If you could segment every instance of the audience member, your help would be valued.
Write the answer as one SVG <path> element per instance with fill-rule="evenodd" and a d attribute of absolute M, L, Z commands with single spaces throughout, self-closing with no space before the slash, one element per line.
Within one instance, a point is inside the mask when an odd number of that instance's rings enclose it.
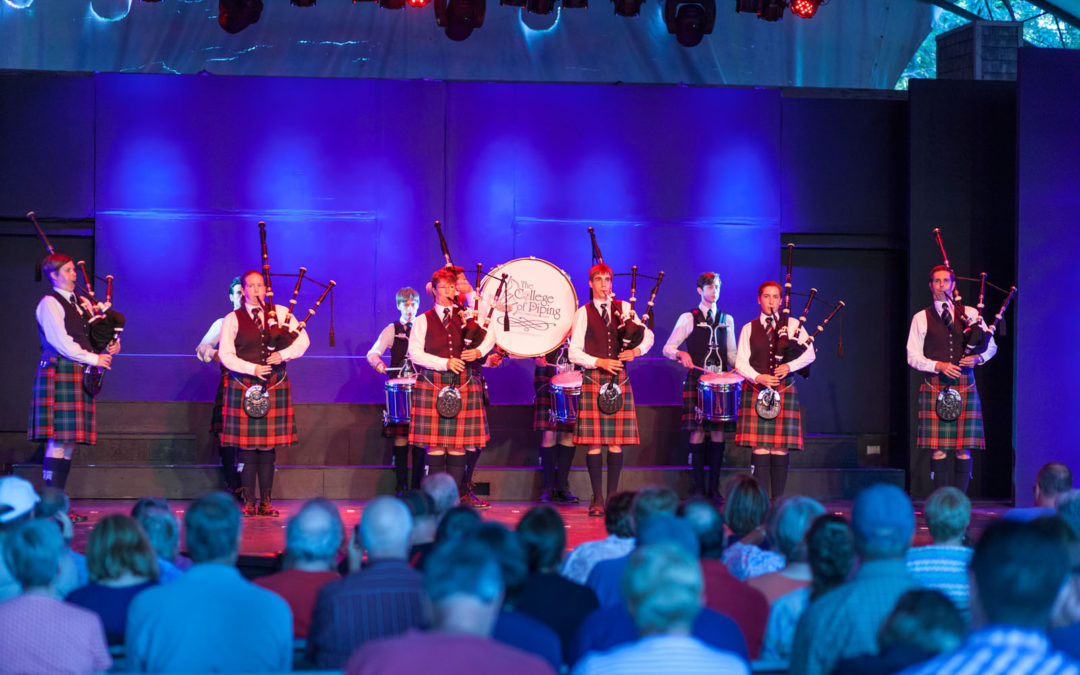
<path fill-rule="evenodd" d="M 607 535 L 605 539 L 583 542 L 576 547 L 564 558 L 561 569 L 561 574 L 571 581 L 581 584 L 586 584 L 590 573 L 595 565 L 601 561 L 626 556 L 634 549 L 634 534 L 632 508 L 634 497 L 634 492 L 624 491 L 615 493 L 608 498 L 605 510 L 604 522 Z"/>
<path fill-rule="evenodd" d="M 448 510 L 440 521 L 436 532 L 435 547 L 451 540 L 456 540 L 482 523 L 483 519 L 477 511 L 471 507 L 459 504 Z M 440 476 L 449 474 L 436 474 Z M 449 479 L 453 484 L 453 478 Z"/>
<path fill-rule="evenodd" d="M 524 550 L 528 568 L 528 575 L 514 602 L 514 608 L 539 620 L 554 630 L 559 636 L 562 647 L 564 660 L 569 661 L 571 644 L 584 618 L 599 607 L 595 593 L 587 587 L 560 577 L 558 571 L 566 544 L 565 524 L 558 511 L 549 506 L 538 506 L 527 511 L 518 524 L 516 532 Z"/>
<path fill-rule="evenodd" d="M 824 514 L 824 507 L 817 501 L 805 496 L 790 496 L 782 499 L 773 511 L 768 523 L 767 531 L 769 539 L 786 562 L 782 570 L 748 578 L 748 584 L 762 592 L 771 605 L 780 597 L 799 589 L 808 587 L 812 578 L 807 554 L 806 533 L 814 519 Z"/>
<path fill-rule="evenodd" d="M 620 557 L 600 561 L 595 564 L 587 579 L 586 585 L 594 591 L 601 607 L 609 607 L 622 604 L 621 587 L 621 576 L 629 558 L 629 554 Z M 653 515 L 662 514 L 674 515 L 679 505 L 678 495 L 670 488 L 662 487 L 644 487 L 635 495 L 632 506 L 632 515 L 634 523 L 635 533 L 639 531 L 646 520 Z"/>
<path fill-rule="evenodd" d="M 770 662 L 787 662 L 790 658 L 795 631 L 800 618 L 810 602 L 845 582 L 852 568 L 855 556 L 853 536 L 849 524 L 842 516 L 827 514 L 814 519 L 806 535 L 807 556 L 812 578 L 810 586 L 799 589 L 780 597 L 772 604 L 760 658 Z"/>
<path fill-rule="evenodd" d="M 1060 496 L 1073 489 L 1073 478 L 1072 473 L 1068 466 L 1060 462 L 1050 462 L 1039 469 L 1033 489 L 1034 497 L 1034 507 L 1018 507 L 1010 509 L 1003 515 L 1004 520 L 1023 521 L 1028 521 L 1036 518 L 1055 515 L 1055 507 Z"/>
<path fill-rule="evenodd" d="M 3 557 L 10 572 L 22 589 L 21 594 L 0 603 L 0 670 L 6 673 L 87 673 L 107 671 L 112 665 L 101 620 L 96 613 L 59 600 L 51 589 L 60 571 L 60 560 L 65 548 L 61 534 L 54 522 L 46 519 L 33 519 L 19 522 L 14 528 L 5 531 Z M 0 485 L 0 504 L 12 508 L 0 515 L 2 519 L 24 509 L 27 514 L 33 504 L 28 495 L 18 496 L 14 492 L 26 490 L 23 485 Z"/>
<path fill-rule="evenodd" d="M 573 669 L 575 675 L 617 674 L 622 675 L 651 675 L 664 672 L 685 674 L 750 674 L 745 660 L 734 654 L 713 649 L 691 635 L 693 623 L 703 607 L 703 581 L 697 557 L 676 545 L 640 546 L 631 556 L 622 578 L 623 594 L 640 636 L 639 640 L 607 652 L 590 654 Z"/>
<path fill-rule="evenodd" d="M 350 559 L 359 560 L 364 550 L 367 554 L 367 565 L 338 580 L 328 582 L 319 590 L 309 631 L 305 657 L 318 668 L 326 670 L 341 669 L 356 648 L 372 640 L 399 635 L 410 629 L 423 627 L 425 623 L 423 611 L 423 576 L 408 565 L 407 558 L 412 540 L 413 518 L 403 501 L 391 496 L 378 497 L 367 504 L 350 543 Z"/>
<path fill-rule="evenodd" d="M 694 530 L 698 538 L 701 551 L 700 558 L 705 559 L 720 560 L 724 549 L 724 523 L 714 499 L 698 496 L 690 498 L 679 507 L 678 515 L 689 523 Z"/>
<path fill-rule="evenodd" d="M 971 516 L 971 504 L 967 496 L 956 487 L 943 487 L 934 491 L 925 502 L 924 513 L 933 544 L 909 549 L 906 556 L 908 572 L 925 587 L 938 590 L 945 594 L 966 617 L 969 611 L 969 588 L 968 565 L 973 551 L 963 544 Z"/>
<path fill-rule="evenodd" d="M 422 571 L 426 557 L 431 553 L 434 547 L 436 534 L 439 521 L 437 517 L 435 504 L 429 493 L 422 491 L 407 491 L 398 498 L 404 503 L 411 515 L 412 526 L 410 548 L 407 559 L 413 568 Z"/>
<path fill-rule="evenodd" d="M 103 517 L 91 531 L 88 538 L 86 553 L 90 583 L 73 591 L 67 596 L 68 601 L 97 613 L 101 617 L 109 645 L 123 644 L 124 640 L 129 606 L 138 594 L 157 584 L 159 573 L 156 554 L 137 522 L 127 515 L 116 514 Z"/>
<path fill-rule="evenodd" d="M 552 675 L 555 671 L 542 659 L 492 640 L 490 636 L 500 610 L 504 588 L 498 564 L 492 559 L 490 549 L 476 540 L 452 541 L 438 548 L 429 558 L 425 567 L 424 586 L 432 614 L 432 630 L 428 632 L 410 631 L 401 636 L 366 643 L 350 657 L 346 670 L 347 675 L 398 675 L 402 673 L 438 672 L 442 675 Z"/>
<path fill-rule="evenodd" d="M 72 591 L 89 583 L 86 555 L 75 551 L 71 548 L 74 532 L 69 498 L 60 488 L 52 486 L 44 486 L 39 493 L 40 500 L 34 509 L 33 517 L 51 520 L 59 527 L 65 547 L 64 552 L 61 557 L 61 571 L 53 585 L 54 592 L 61 598 L 66 598 Z M 86 516 L 79 516 L 80 522 L 86 520 Z"/>
<path fill-rule="evenodd" d="M 30 482 L 22 478 L 14 476 L 2 476 L 0 480 L 0 601 L 17 596 L 21 590 L 20 585 L 7 566 L 3 555 L 4 543 L 8 532 L 18 527 L 24 522 L 32 518 L 34 509 L 40 498 Z"/>
<path fill-rule="evenodd" d="M 344 533 L 344 526 L 337 507 L 327 499 L 318 498 L 307 501 L 288 521 L 286 527 L 286 545 L 283 571 L 256 579 L 256 585 L 276 593 L 287 601 L 293 614 L 293 633 L 298 639 L 307 637 L 317 593 L 326 583 L 341 578 L 336 569 Z"/>
<path fill-rule="evenodd" d="M 723 552 L 721 559 L 735 577 L 741 581 L 782 569 L 786 563 L 782 555 L 765 549 L 760 545 L 766 541 L 764 524 L 770 501 L 766 491 L 751 475 L 739 474 L 730 481 L 724 508 L 724 520 L 731 532 L 731 543 Z"/>
<path fill-rule="evenodd" d="M 234 497 L 215 491 L 191 503 L 185 514 L 185 542 L 194 566 L 173 582 L 145 590 L 134 598 L 129 609 L 126 641 L 127 667 L 135 672 L 233 672 L 286 671 L 291 669 L 293 644 L 291 611 L 283 598 L 245 580 L 235 566 L 240 544 L 241 514 Z"/>
<path fill-rule="evenodd" d="M 447 512 L 461 504 L 457 485 L 452 476 L 446 473 L 437 473 L 424 478 L 420 490 L 431 497 L 434 507 L 436 521 L 440 522 Z"/>
<path fill-rule="evenodd" d="M 178 520 L 166 500 L 158 498 L 143 498 L 136 503 L 131 514 L 141 526 L 157 555 L 160 573 L 159 583 L 167 583 L 176 579 L 187 569 L 191 568 L 191 561 L 179 553 L 180 529 Z"/>
<path fill-rule="evenodd" d="M 1055 508 L 1056 512 L 1056 516 L 1068 524 L 1075 534 L 1080 538 L 1080 490 L 1073 489 L 1059 496 Z"/>
<path fill-rule="evenodd" d="M 891 675 L 943 653 L 953 652 L 961 643 L 966 631 L 966 620 L 950 599 L 940 591 L 932 589 L 916 589 L 905 592 L 898 600 L 896 606 L 883 623 L 878 636 L 878 654 L 842 659 L 833 671 L 833 675 Z"/>
<path fill-rule="evenodd" d="M 975 669 L 985 673 L 1007 673 L 1011 675 L 1080 673 L 1080 664 L 1052 646 L 1045 633 L 1052 609 L 1069 571 L 1068 551 L 1060 538 L 1045 528 L 1033 523 L 1003 521 L 989 525 L 976 544 L 970 565 L 972 583 L 970 591 L 973 630 L 960 648 L 903 672 L 918 675 Z"/>
<path fill-rule="evenodd" d="M 905 554 L 914 533 L 914 515 L 910 500 L 900 488 L 887 484 L 876 484 L 860 492 L 853 505 L 852 524 L 855 545 L 861 564 L 852 581 L 842 585 L 815 599 L 807 608 L 798 623 L 791 653 L 791 675 L 827 675 L 841 658 L 876 652 L 876 637 L 881 625 L 902 594 L 919 584 L 906 571 Z"/>

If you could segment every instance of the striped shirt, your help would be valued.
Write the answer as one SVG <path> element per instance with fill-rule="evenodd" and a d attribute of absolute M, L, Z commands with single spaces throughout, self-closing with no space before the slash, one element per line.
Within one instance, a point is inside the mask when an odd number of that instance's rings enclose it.
<path fill-rule="evenodd" d="M 909 549 L 906 558 L 908 572 L 926 587 L 938 590 L 945 594 L 966 617 L 969 611 L 969 588 L 968 567 L 973 551 L 969 547 L 959 546 L 929 545 Z"/>
<path fill-rule="evenodd" d="M 1053 649 L 1044 633 L 1026 628 L 992 625 L 971 634 L 960 649 L 904 671 L 903 675 L 975 675 L 985 673 L 999 673 L 1011 675 L 1080 675 L 1080 666 L 1062 653 Z"/>
<path fill-rule="evenodd" d="M 745 661 L 732 653 L 720 651 L 707 646 L 694 637 L 683 635 L 653 635 L 603 653 L 590 654 L 572 670 L 572 675 L 654 675 L 658 673 L 678 673 L 682 675 L 708 674 L 713 675 L 749 675 L 750 670 Z"/>

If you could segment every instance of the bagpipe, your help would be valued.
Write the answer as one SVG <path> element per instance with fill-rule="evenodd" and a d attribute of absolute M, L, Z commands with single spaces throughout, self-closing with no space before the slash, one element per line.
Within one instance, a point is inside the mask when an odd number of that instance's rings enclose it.
<path fill-rule="evenodd" d="M 819 297 L 817 288 L 810 288 L 794 334 L 789 329 L 791 314 L 791 295 L 805 295 L 793 292 L 791 282 L 794 243 L 790 243 L 786 245 L 788 250 L 780 318 L 775 338 L 771 341 L 769 359 L 769 375 L 775 375 L 776 368 L 801 356 L 846 304 L 842 300 L 832 303 Z M 781 413 L 781 398 L 778 391 L 770 387 L 765 387 L 759 392 L 755 401 L 755 410 L 762 419 L 775 419 Z M 831 307 L 829 312 L 803 342 L 798 341 L 799 332 L 807 332 L 805 328 L 812 305 L 815 301 L 823 303 Z M 841 359 L 843 355 L 842 332 L 838 340 L 838 355 Z M 809 377 L 809 366 L 798 371 L 804 377 Z"/>
<path fill-rule="evenodd" d="M 79 260 L 74 263 L 82 275 L 83 286 L 75 285 L 75 295 L 80 298 L 85 298 L 92 309 L 88 324 L 87 336 L 93 352 L 100 353 L 106 350 L 110 344 L 120 336 L 126 324 L 125 316 L 112 308 L 114 278 L 111 274 L 104 277 L 88 274 L 85 261 Z M 97 395 L 103 387 L 104 369 L 95 365 L 84 367 L 82 385 L 85 391 L 92 397 Z M 40 226 L 33 211 L 29 211 L 26 216 L 32 223 L 50 255 L 55 255 L 56 251 Z M 104 300 L 100 301 L 94 291 L 94 282 L 97 278 L 106 283 L 106 292 Z M 40 265 L 37 270 L 37 280 L 41 280 L 41 270 Z"/>

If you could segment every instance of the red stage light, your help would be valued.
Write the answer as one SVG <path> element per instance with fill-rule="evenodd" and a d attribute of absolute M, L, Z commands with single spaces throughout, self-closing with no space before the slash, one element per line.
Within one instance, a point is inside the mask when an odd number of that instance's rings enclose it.
<path fill-rule="evenodd" d="M 821 0 L 791 0 L 790 7 L 791 12 L 796 16 L 806 19 L 812 18 L 816 13 L 821 4 Z"/>
<path fill-rule="evenodd" d="M 413 7 L 425 7 L 429 0 L 407 0 L 409 5 Z"/>

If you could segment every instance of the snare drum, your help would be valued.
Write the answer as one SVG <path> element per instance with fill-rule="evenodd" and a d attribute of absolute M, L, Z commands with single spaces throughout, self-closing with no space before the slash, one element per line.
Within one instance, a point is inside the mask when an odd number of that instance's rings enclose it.
<path fill-rule="evenodd" d="M 580 371 L 574 371 L 554 375 L 551 380 L 550 385 L 552 394 L 550 415 L 553 422 L 572 423 L 576 422 L 583 379 Z"/>
<path fill-rule="evenodd" d="M 384 424 L 409 424 L 411 420 L 411 393 L 417 379 L 411 378 L 396 378 L 388 380 L 385 384 L 385 390 L 386 408 L 384 412 Z"/>
<path fill-rule="evenodd" d="M 742 378 L 738 375 L 733 373 L 705 373 L 699 379 L 698 384 L 699 406 L 698 411 L 703 419 L 711 421 L 733 421 L 737 419 Z"/>

